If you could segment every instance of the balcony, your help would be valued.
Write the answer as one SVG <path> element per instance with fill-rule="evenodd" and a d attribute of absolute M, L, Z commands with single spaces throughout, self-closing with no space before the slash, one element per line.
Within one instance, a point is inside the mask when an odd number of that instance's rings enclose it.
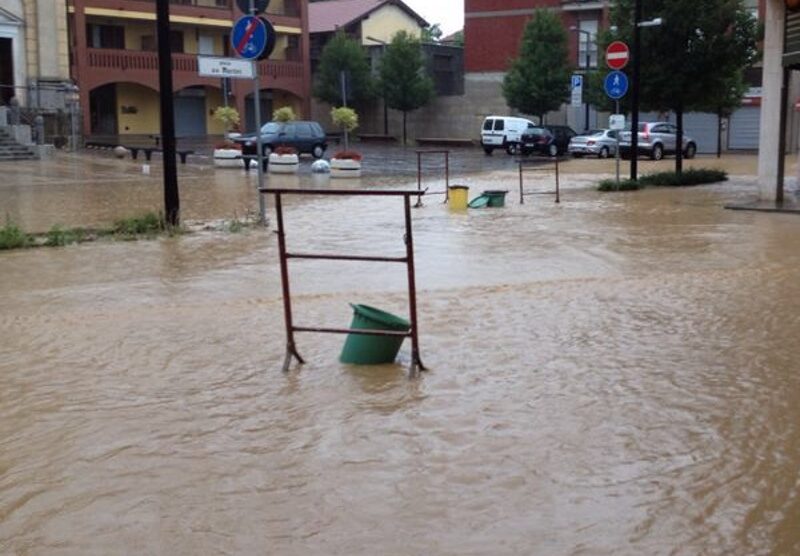
<path fill-rule="evenodd" d="M 158 57 L 156 52 L 88 48 L 86 57 L 81 60 L 82 75 L 86 76 L 87 86 L 91 89 L 101 84 L 112 82 L 134 82 L 156 89 L 158 88 Z M 292 91 L 302 88 L 304 77 L 304 66 L 302 62 L 292 61 L 274 61 L 266 60 L 258 63 L 258 71 L 259 75 L 268 77 L 269 88 L 280 88 Z M 198 73 L 197 54 L 172 54 L 172 61 L 174 86 L 176 90 L 190 85 L 207 85 L 219 87 L 220 80 L 216 78 L 200 77 Z"/>
<path fill-rule="evenodd" d="M 210 10 L 217 13 L 217 17 L 221 16 L 223 12 L 231 12 L 235 7 L 235 0 L 170 0 L 171 6 L 179 7 L 176 13 L 183 12 L 184 8 L 204 10 Z M 86 0 L 87 6 L 121 10 L 155 12 L 155 0 Z M 268 17 L 273 16 L 288 18 L 299 18 L 301 14 L 300 6 L 298 0 L 285 0 L 281 2 L 271 2 L 264 15 Z M 224 14 L 232 18 L 235 14 Z M 70 0 L 68 5 L 73 5 Z M 235 11 L 238 15 L 238 7 Z"/>

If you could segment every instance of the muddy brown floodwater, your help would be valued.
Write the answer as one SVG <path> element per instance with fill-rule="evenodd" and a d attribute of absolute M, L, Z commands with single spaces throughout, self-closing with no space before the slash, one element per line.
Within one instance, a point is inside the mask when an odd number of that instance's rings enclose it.
<path fill-rule="evenodd" d="M 733 212 L 721 206 L 753 195 L 752 180 L 737 178 L 724 185 L 603 195 L 590 189 L 591 176 L 567 175 L 562 204 L 537 195 L 521 206 L 512 194 L 504 209 L 451 213 L 434 197 L 415 212 L 422 357 L 431 370 L 416 381 L 406 379 L 407 344 L 397 365 L 358 368 L 337 363 L 343 337 L 302 334 L 297 343 L 308 364 L 281 375 L 284 337 L 276 242 L 271 232 L 205 233 L 151 241 L 104 243 L 0 253 L 0 553 L 19 555 L 199 554 L 450 555 L 762 555 L 800 554 L 800 248 L 800 220 L 796 216 Z M 309 252 L 402 253 L 402 209 L 398 199 L 288 199 L 288 244 Z M 292 262 L 297 324 L 348 325 L 351 301 L 406 313 L 404 269 L 389 265 Z M 61 216 L 103 222 L 120 212 L 107 198 L 158 199 L 158 181 L 107 183 L 82 175 L 57 187 L 10 191 L 2 208 L 32 227 L 49 228 L 69 187 L 81 194 L 79 215 L 64 207 Z M 239 173 L 215 181 L 201 172 L 185 181 L 188 214 L 224 217 L 253 206 L 252 186 Z M 465 180 L 472 188 L 514 188 L 515 174 L 500 172 L 469 175 Z M 400 177 L 384 183 L 408 187 Z"/>

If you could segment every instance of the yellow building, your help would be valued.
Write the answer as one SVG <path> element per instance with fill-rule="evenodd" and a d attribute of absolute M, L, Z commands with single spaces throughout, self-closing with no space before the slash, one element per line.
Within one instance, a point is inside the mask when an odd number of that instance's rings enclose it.
<path fill-rule="evenodd" d="M 160 127 L 159 90 L 155 3 L 142 0 L 71 0 L 68 10 L 71 35 L 72 71 L 83 93 L 84 133 L 96 136 L 137 135 L 158 135 Z M 254 129 L 253 82 L 249 80 L 226 80 L 199 76 L 197 56 L 236 57 L 230 45 L 231 26 L 242 14 L 231 0 L 173 0 L 170 11 L 173 92 L 175 101 L 176 133 L 177 137 L 201 137 L 223 133 L 222 124 L 213 118 L 213 111 L 227 102 L 240 110 L 243 129 Z M 263 115 L 269 116 L 275 108 L 290 105 L 302 116 L 309 113 L 310 79 L 308 36 L 308 0 L 272 0 L 263 16 L 273 24 L 277 34 L 276 47 L 269 59 L 258 63 Z"/>
<path fill-rule="evenodd" d="M 0 0 L 0 105 L 8 104 L 14 96 L 22 106 L 52 110 L 66 109 L 71 86 L 69 64 L 66 6 L 62 0 Z"/>

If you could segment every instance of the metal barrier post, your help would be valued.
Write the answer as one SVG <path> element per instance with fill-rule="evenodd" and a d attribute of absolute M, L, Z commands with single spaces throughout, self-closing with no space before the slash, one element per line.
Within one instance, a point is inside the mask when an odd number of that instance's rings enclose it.
<path fill-rule="evenodd" d="M 520 204 L 524 204 L 524 196 L 528 194 L 555 195 L 555 203 L 560 203 L 560 178 L 559 159 L 556 157 L 552 159 L 554 165 L 555 191 L 532 191 L 526 192 L 524 189 L 524 175 L 525 169 L 524 167 L 526 163 L 533 163 L 538 161 L 519 159 L 517 161 L 519 168 L 519 186 Z M 530 168 L 527 170 L 537 172 L 548 171 L 554 168 L 548 165 L 543 165 L 543 167 L 537 168 Z"/>
<path fill-rule="evenodd" d="M 410 337 L 412 345 L 412 359 L 409 371 L 410 378 L 425 368 L 421 360 L 419 343 L 412 224 L 410 196 L 419 197 L 427 193 L 423 190 L 413 191 L 369 190 L 276 189 L 262 188 L 259 193 L 275 195 L 275 204 L 277 215 L 277 228 L 286 332 L 287 336 L 286 351 L 283 367 L 284 372 L 288 371 L 293 357 L 301 364 L 305 362 L 297 350 L 294 338 L 294 332 L 307 332 L 404 337 Z M 409 331 L 331 328 L 296 326 L 293 321 L 292 313 L 288 263 L 288 259 L 305 259 L 351 261 L 404 263 L 407 267 L 410 319 L 411 326 Z M 289 253 L 286 248 L 285 229 L 282 208 L 282 195 L 298 195 L 367 196 L 402 196 L 404 200 L 405 233 L 404 240 L 406 247 L 406 257 L 392 257 L 328 254 Z"/>
<path fill-rule="evenodd" d="M 422 191 L 422 156 L 424 155 L 439 154 L 444 155 L 445 173 L 445 191 L 443 192 L 426 193 L 430 195 L 445 194 L 444 204 L 449 201 L 449 158 L 450 150 L 417 150 L 417 187 L 418 191 Z M 418 202 L 414 206 L 417 208 L 422 206 L 421 198 L 418 198 Z"/>
<path fill-rule="evenodd" d="M 277 232 L 278 238 L 282 288 L 284 303 L 284 313 L 287 338 L 286 345 L 286 353 L 283 368 L 283 372 L 287 372 L 291 363 L 291 358 L 295 357 L 300 364 L 304 364 L 304 360 L 299 354 L 297 350 L 294 338 L 294 329 L 292 315 L 287 254 L 286 247 L 281 194 L 276 192 L 275 199 L 275 205 L 277 216 Z"/>

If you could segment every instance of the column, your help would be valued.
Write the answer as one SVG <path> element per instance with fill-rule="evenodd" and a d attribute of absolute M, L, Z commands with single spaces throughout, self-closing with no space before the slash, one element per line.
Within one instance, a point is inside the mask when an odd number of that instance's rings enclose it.
<path fill-rule="evenodd" d="M 781 90 L 783 78 L 782 58 L 784 43 L 784 25 L 785 9 L 783 0 L 766 0 L 766 13 L 764 21 L 765 35 L 763 57 L 763 83 L 758 171 L 759 171 L 759 196 L 762 200 L 775 201 L 778 169 L 778 154 L 780 135 L 784 130 L 779 131 Z"/>

